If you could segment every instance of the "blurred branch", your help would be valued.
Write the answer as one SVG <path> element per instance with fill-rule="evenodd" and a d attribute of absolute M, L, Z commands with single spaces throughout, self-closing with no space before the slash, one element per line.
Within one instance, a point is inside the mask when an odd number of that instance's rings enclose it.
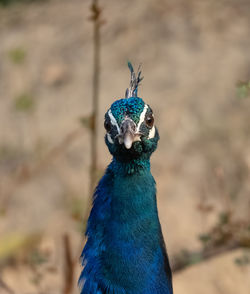
<path fill-rule="evenodd" d="M 245 248 L 240 245 L 240 244 L 236 242 L 232 242 L 232 243 L 221 247 L 212 249 L 207 251 L 206 250 L 200 251 L 183 251 L 178 255 L 174 258 L 174 261 L 171 267 L 173 272 L 177 272 L 182 270 L 194 264 L 196 264 L 207 260 L 217 256 L 233 250 L 239 248 Z"/>
<path fill-rule="evenodd" d="M 68 294 L 72 293 L 73 286 L 74 268 L 74 261 L 72 255 L 71 245 L 70 240 L 68 234 L 65 234 L 63 238 L 64 248 L 65 263 L 64 266 L 64 287 L 63 294 Z"/>
<path fill-rule="evenodd" d="M 100 27 L 104 22 L 101 18 L 101 14 L 102 10 L 99 6 L 98 0 L 93 0 L 90 9 L 91 11 L 91 15 L 89 19 L 93 22 L 93 70 L 92 93 L 92 113 L 90 117 L 81 121 L 83 124 L 88 126 L 91 132 L 91 140 L 90 153 L 91 151 L 90 160 L 90 172 L 89 195 L 88 202 L 86 212 L 83 220 L 85 224 L 87 221 L 92 201 L 92 195 L 96 184 L 98 155 L 97 148 L 98 127 L 97 125 L 99 109 L 99 91 L 100 69 L 100 49 L 101 45 L 100 40 Z"/>
<path fill-rule="evenodd" d="M 98 162 L 97 151 L 97 125 L 99 105 L 99 88 L 100 66 L 100 35 L 101 17 L 100 19 L 101 14 L 101 10 L 99 6 L 98 0 L 92 0 L 92 4 L 90 8 L 92 14 L 90 19 L 93 23 L 93 30 L 94 28 L 93 37 L 93 72 L 92 95 L 92 101 L 91 130 L 91 152 L 90 175 L 90 181 L 89 194 L 92 195 L 94 188 L 96 180 L 97 160 Z"/>
<path fill-rule="evenodd" d="M 250 248 L 250 220 L 233 220 L 231 212 L 224 213 L 219 214 L 219 220 L 213 228 L 207 233 L 200 236 L 200 240 L 202 243 L 203 247 L 201 251 L 193 251 L 184 250 L 174 258 L 174 264 L 172 265 L 172 269 L 174 272 L 179 271 L 191 265 L 201 262 L 237 248 Z"/>

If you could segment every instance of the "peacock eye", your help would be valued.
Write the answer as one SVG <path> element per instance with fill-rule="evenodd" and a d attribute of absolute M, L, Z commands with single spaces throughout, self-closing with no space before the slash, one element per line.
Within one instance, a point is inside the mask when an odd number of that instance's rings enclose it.
<path fill-rule="evenodd" d="M 150 114 L 145 118 L 145 122 L 147 126 L 147 127 L 152 128 L 154 124 L 154 118 L 152 114 Z"/>
<path fill-rule="evenodd" d="M 105 120 L 104 123 L 104 127 L 108 133 L 109 132 L 111 131 L 111 123 L 109 121 Z"/>

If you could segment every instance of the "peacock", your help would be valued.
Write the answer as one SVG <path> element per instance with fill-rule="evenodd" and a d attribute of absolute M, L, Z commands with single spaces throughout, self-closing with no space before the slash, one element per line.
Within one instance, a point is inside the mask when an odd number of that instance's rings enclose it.
<path fill-rule="evenodd" d="M 130 61 L 128 64 L 131 74 L 130 86 L 126 91 L 124 98 L 115 101 L 107 111 L 104 118 L 104 126 L 106 130 L 105 142 L 112 156 L 112 160 L 96 188 L 93 197 L 93 205 L 88 220 L 86 233 L 87 241 L 84 247 L 81 257 L 83 269 L 79 279 L 81 294 L 172 294 L 172 275 L 157 210 L 155 181 L 150 170 L 150 156 L 156 150 L 160 134 L 154 124 L 154 115 L 151 107 L 137 96 L 138 87 L 142 79 L 140 66 L 136 74 Z"/>

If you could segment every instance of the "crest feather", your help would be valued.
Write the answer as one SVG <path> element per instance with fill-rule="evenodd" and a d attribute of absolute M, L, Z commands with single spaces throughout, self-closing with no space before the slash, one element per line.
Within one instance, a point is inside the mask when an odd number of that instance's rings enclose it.
<path fill-rule="evenodd" d="M 130 87 L 126 89 L 125 96 L 125 98 L 136 97 L 137 97 L 137 93 L 139 84 L 143 79 L 143 77 L 141 77 L 141 63 L 139 66 L 136 74 L 132 65 L 131 62 L 128 62 L 128 66 L 131 73 L 130 86 Z"/>

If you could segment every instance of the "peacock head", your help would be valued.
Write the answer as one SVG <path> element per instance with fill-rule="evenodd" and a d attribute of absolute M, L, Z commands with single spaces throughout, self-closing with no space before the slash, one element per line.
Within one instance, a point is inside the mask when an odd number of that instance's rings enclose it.
<path fill-rule="evenodd" d="M 159 138 L 158 131 L 154 124 L 154 115 L 150 106 L 144 102 L 141 98 L 137 97 L 138 85 L 142 79 L 140 76 L 142 71 L 138 70 L 137 76 L 135 73 L 131 64 L 127 63 L 131 72 L 131 77 L 130 86 L 126 91 L 125 98 L 121 99 L 115 101 L 108 110 L 105 115 L 104 126 L 106 130 L 105 140 L 110 152 L 116 159 L 126 161 L 140 158 L 144 159 L 148 159 L 154 150 L 156 149 Z"/>

